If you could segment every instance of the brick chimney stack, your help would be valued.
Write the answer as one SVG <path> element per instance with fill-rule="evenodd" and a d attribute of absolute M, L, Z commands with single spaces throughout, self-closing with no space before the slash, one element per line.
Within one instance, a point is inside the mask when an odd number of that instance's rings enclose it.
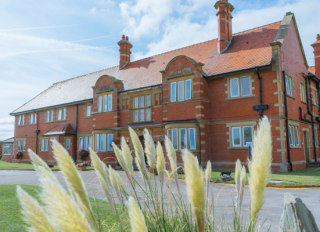
<path fill-rule="evenodd" d="M 320 77 L 320 34 L 318 34 L 317 37 L 316 42 L 315 42 L 311 45 L 314 49 L 315 65 L 315 75 L 318 77 Z"/>
<path fill-rule="evenodd" d="M 231 41 L 232 37 L 232 16 L 231 14 L 234 9 L 233 5 L 228 2 L 228 0 L 218 0 L 214 6 L 217 10 L 218 24 L 218 53 L 222 53 L 227 47 Z"/>
<path fill-rule="evenodd" d="M 120 48 L 119 50 L 120 52 L 120 56 L 119 69 L 125 68 L 124 67 L 124 66 L 130 63 L 130 57 L 132 45 L 129 41 L 128 36 L 122 35 L 122 40 L 119 41 L 118 44 Z"/>

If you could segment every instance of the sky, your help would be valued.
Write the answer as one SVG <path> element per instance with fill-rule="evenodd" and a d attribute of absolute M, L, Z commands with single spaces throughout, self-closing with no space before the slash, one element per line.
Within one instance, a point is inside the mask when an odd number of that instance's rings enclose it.
<path fill-rule="evenodd" d="M 217 37 L 217 25 L 216 12 L 213 0 L 67 0 L 0 0 L 0 126 L 0 141 L 12 137 L 14 133 L 14 118 L 8 114 L 56 82 L 117 65 L 119 60 L 118 42 L 122 34 L 126 34 L 133 45 L 132 52 L 132 61 L 145 57 L 199 42 L 206 41 Z M 313 51 L 310 45 L 316 38 L 316 34 L 320 32 L 320 16 L 319 12 L 320 0 L 228 0 L 235 8 L 233 15 L 233 32 L 237 32 L 271 23 L 282 19 L 286 12 L 290 11 L 295 14 L 303 45 L 309 66 L 314 65 Z"/>

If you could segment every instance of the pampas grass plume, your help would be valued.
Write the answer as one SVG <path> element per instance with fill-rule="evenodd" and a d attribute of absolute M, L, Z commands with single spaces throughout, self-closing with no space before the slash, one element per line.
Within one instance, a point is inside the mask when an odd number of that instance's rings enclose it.
<path fill-rule="evenodd" d="M 29 231 L 40 232 L 46 231 L 49 232 L 56 232 L 55 228 L 53 226 L 49 221 L 44 211 L 37 201 L 34 199 L 19 186 L 17 186 L 17 195 L 19 200 L 22 207 L 22 213 L 24 217 L 24 221 L 30 226 Z"/>
<path fill-rule="evenodd" d="M 165 160 L 163 150 L 161 145 L 159 141 L 157 144 L 156 150 L 157 148 L 157 162 L 156 166 L 159 176 L 163 176 L 165 168 Z"/>
<path fill-rule="evenodd" d="M 183 158 L 185 170 L 185 176 L 187 187 L 187 191 L 189 199 L 192 209 L 194 215 L 196 219 L 197 228 L 197 232 L 203 232 L 205 227 L 204 225 L 205 221 L 204 217 L 205 211 L 205 204 L 204 187 L 204 183 L 203 172 L 199 166 L 197 158 L 188 151 L 185 150 Z"/>
<path fill-rule="evenodd" d="M 145 220 L 142 212 L 135 201 L 133 197 L 129 197 L 128 204 L 128 212 L 130 221 L 131 229 L 132 232 L 147 232 L 148 230 L 146 226 Z"/>
<path fill-rule="evenodd" d="M 138 136 L 134 130 L 130 127 L 129 128 L 130 136 L 133 144 L 136 156 L 136 161 L 140 162 L 139 163 L 139 165 L 143 171 L 146 171 L 145 160 L 144 155 L 144 151 Z"/>
<path fill-rule="evenodd" d="M 121 140 L 121 146 L 123 159 L 127 167 L 128 171 L 131 174 L 129 175 L 133 175 L 133 160 L 131 152 L 129 147 L 124 137 L 122 137 Z"/>
<path fill-rule="evenodd" d="M 250 174 L 249 181 L 249 185 L 251 197 L 251 221 L 254 222 L 258 213 L 263 205 L 263 192 L 269 180 L 271 173 L 272 153 L 272 149 L 271 128 L 270 123 L 266 115 L 260 122 L 256 133 L 254 137 L 252 151 L 252 159 L 249 163 L 249 170 Z"/>
<path fill-rule="evenodd" d="M 145 151 L 147 157 L 147 161 L 149 166 L 154 168 L 156 165 L 156 151 L 153 139 L 148 130 L 145 127 L 144 132 L 145 150 Z"/>
<path fill-rule="evenodd" d="M 176 152 L 174 148 L 170 139 L 166 136 L 165 137 L 165 145 L 167 153 L 170 163 L 171 171 L 176 173 L 177 171 L 176 154 Z"/>

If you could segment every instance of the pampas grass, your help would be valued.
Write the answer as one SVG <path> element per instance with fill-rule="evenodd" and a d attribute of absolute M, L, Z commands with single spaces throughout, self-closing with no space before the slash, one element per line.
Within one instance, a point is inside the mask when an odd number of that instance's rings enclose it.
<path fill-rule="evenodd" d="M 152 138 L 152 137 L 147 129 L 144 129 L 144 135 L 145 147 L 145 151 L 147 158 L 148 165 L 153 168 L 155 168 L 156 164 L 156 151 L 153 139 Z"/>
<path fill-rule="evenodd" d="M 186 151 L 183 157 L 184 165 L 185 169 L 187 189 L 189 200 L 191 204 L 192 210 L 196 219 L 197 228 L 197 232 L 203 232 L 205 227 L 205 222 L 204 218 L 205 210 L 205 202 L 204 187 L 204 183 L 203 172 L 199 166 L 198 159 L 194 156 L 188 151 Z"/>
<path fill-rule="evenodd" d="M 130 220 L 131 230 L 133 232 L 148 232 L 148 229 L 147 229 L 145 220 L 143 214 L 135 201 L 133 197 L 130 197 L 128 201 L 128 212 Z"/>
<path fill-rule="evenodd" d="M 121 146 L 123 159 L 125 163 L 127 168 L 130 175 L 133 175 L 133 160 L 131 152 L 129 147 L 124 137 L 122 137 L 121 140 Z"/>
<path fill-rule="evenodd" d="M 134 130 L 130 127 L 129 126 L 129 131 L 130 135 L 134 148 L 136 156 L 135 159 L 137 163 L 137 166 L 144 172 L 146 172 L 145 159 L 144 155 L 144 151 L 138 136 Z"/>
<path fill-rule="evenodd" d="M 269 180 L 271 174 L 272 152 L 272 147 L 271 128 L 270 123 L 267 117 L 264 117 L 260 122 L 257 131 L 254 136 L 253 142 L 252 153 L 252 159 L 249 163 L 249 169 L 250 175 L 249 180 L 249 184 L 251 199 L 251 221 L 253 225 L 256 220 L 257 215 L 261 208 L 263 204 L 263 193 L 266 186 Z"/>

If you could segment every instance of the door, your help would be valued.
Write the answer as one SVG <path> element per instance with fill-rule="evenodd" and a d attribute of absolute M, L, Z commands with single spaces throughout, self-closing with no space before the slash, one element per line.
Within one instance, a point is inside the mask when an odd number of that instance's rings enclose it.
<path fill-rule="evenodd" d="M 309 145 L 309 138 L 308 134 L 309 135 L 307 131 L 304 131 L 303 136 L 304 134 L 304 149 L 306 162 L 308 163 L 310 162 L 310 158 Z"/>

